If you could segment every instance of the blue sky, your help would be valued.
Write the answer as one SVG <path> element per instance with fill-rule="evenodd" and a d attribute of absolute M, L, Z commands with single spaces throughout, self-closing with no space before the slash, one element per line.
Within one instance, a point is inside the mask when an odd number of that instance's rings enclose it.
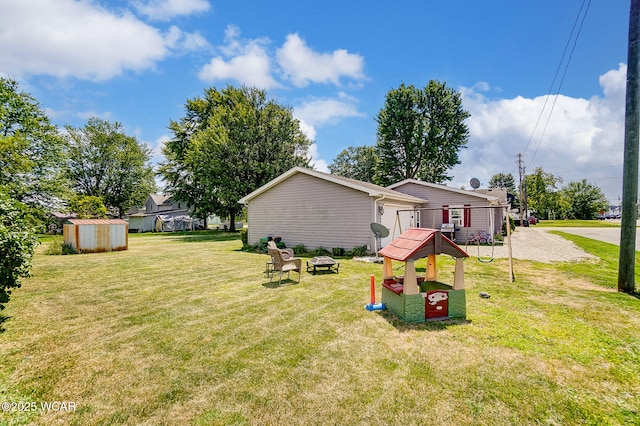
<path fill-rule="evenodd" d="M 317 169 L 324 170 L 342 150 L 350 146 L 373 145 L 376 140 L 376 118 L 387 92 L 403 83 L 423 87 L 434 78 L 461 92 L 469 117 L 470 141 L 461 154 L 462 163 L 454 168 L 451 186 L 469 188 L 469 179 L 476 176 L 485 187 L 494 173 L 513 173 L 517 180 L 516 154 L 523 153 L 527 172 L 539 167 L 564 179 L 564 183 L 584 178 L 603 189 L 610 201 L 617 204 L 621 188 L 629 0 L 514 0 L 332 1 L 314 2 L 296 1 L 136 0 L 0 0 L 0 75 L 14 78 L 40 102 L 54 124 L 82 126 L 93 116 L 123 123 L 126 131 L 154 149 L 154 161 L 162 161 L 161 146 L 170 136 L 167 125 L 183 116 L 185 100 L 200 96 L 207 87 L 245 84 L 266 89 L 269 97 L 291 108 L 314 143 L 311 154 Z"/>

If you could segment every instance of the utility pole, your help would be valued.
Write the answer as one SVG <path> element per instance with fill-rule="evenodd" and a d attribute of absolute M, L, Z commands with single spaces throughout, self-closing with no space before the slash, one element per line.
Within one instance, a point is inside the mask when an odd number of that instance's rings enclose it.
<path fill-rule="evenodd" d="M 625 128 L 622 203 L 621 220 L 621 233 L 618 278 L 618 291 L 628 293 L 634 292 L 636 223 L 638 214 L 638 152 L 640 119 L 639 121 L 640 81 L 640 51 L 638 43 L 640 43 L 640 0 L 631 0 L 629 26 L 627 78 L 626 93 Z"/>
<path fill-rule="evenodd" d="M 518 153 L 516 157 L 517 157 L 517 161 L 519 173 L 519 188 L 520 210 L 520 220 L 521 226 L 524 226 L 526 207 L 525 192 L 523 188 L 523 180 L 525 173 L 525 166 L 524 166 L 521 153 Z"/>

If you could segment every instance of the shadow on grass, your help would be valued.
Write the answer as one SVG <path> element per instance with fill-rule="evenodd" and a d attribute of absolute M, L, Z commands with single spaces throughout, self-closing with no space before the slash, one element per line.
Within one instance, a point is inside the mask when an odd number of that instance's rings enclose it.
<path fill-rule="evenodd" d="M 240 240 L 240 232 L 219 231 L 215 230 L 215 231 L 208 230 L 206 231 L 188 231 L 184 232 L 180 231 L 173 233 L 167 235 L 185 242 L 202 242 L 209 241 L 214 242 L 225 241 Z"/>
<path fill-rule="evenodd" d="M 391 312 L 385 311 L 381 311 L 377 313 L 391 325 L 401 332 L 414 331 L 412 330 L 435 331 L 441 331 L 453 326 L 458 326 L 471 324 L 472 320 L 463 319 L 461 318 L 444 320 L 428 321 L 417 323 L 409 323 L 405 322 Z"/>
<path fill-rule="evenodd" d="M 6 331 L 6 330 L 3 325 L 4 323 L 10 319 L 10 317 L 8 316 L 0 315 L 0 333 L 2 333 Z"/>
<path fill-rule="evenodd" d="M 300 283 L 299 282 L 292 279 L 283 279 L 281 283 L 277 281 L 274 278 L 274 281 L 263 283 L 262 286 L 266 288 L 272 289 L 276 289 L 285 286 L 290 286 L 297 285 Z"/>

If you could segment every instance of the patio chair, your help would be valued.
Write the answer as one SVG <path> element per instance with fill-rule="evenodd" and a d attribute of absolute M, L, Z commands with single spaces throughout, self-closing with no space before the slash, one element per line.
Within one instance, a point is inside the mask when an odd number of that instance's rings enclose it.
<path fill-rule="evenodd" d="M 267 242 L 269 250 L 270 249 L 279 249 L 283 254 L 285 260 L 289 259 L 290 258 L 294 258 L 294 251 L 291 249 L 286 248 L 282 249 L 278 248 L 275 242 L 271 240 Z"/>
<path fill-rule="evenodd" d="M 273 270 L 271 274 L 271 282 L 273 280 L 273 276 L 278 270 L 280 273 L 279 284 L 281 284 L 283 272 L 287 272 L 287 278 L 289 278 L 290 271 L 295 271 L 299 273 L 298 282 L 300 282 L 301 274 L 301 269 L 302 263 L 301 259 L 293 258 L 289 258 L 285 259 L 283 251 L 284 249 L 275 249 L 269 248 L 268 251 L 273 263 Z"/>

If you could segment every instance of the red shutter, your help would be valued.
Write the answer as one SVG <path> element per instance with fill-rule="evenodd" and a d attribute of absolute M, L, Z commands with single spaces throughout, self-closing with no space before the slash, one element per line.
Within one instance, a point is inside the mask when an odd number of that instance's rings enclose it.
<path fill-rule="evenodd" d="M 442 223 L 449 223 L 449 216 L 448 205 L 443 205 L 442 216 Z"/>
<path fill-rule="evenodd" d="M 471 227 L 471 211 L 470 204 L 465 204 L 464 213 L 464 227 Z"/>

